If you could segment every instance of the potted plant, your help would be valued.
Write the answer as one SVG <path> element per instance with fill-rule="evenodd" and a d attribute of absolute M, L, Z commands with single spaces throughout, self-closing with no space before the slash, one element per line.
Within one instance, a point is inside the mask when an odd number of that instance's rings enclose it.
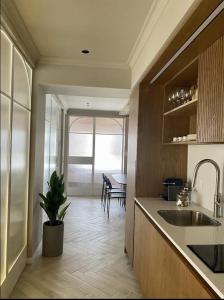
<path fill-rule="evenodd" d="M 49 219 L 48 221 L 44 222 L 43 227 L 43 235 L 42 254 L 43 256 L 52 257 L 61 255 L 63 251 L 64 222 L 63 221 L 68 207 L 70 203 L 64 206 L 67 198 L 64 194 L 64 179 L 63 175 L 58 176 L 56 171 L 54 171 L 51 176 L 50 181 L 48 184 L 49 189 L 45 196 L 39 192 L 39 194 L 42 199 L 40 205 L 46 213 Z M 63 207 L 59 213 L 59 208 L 63 205 Z"/>

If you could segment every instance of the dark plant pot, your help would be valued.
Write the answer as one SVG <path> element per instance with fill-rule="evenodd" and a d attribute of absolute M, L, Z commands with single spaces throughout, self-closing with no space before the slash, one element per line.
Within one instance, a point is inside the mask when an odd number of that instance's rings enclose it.
<path fill-rule="evenodd" d="M 57 223 L 59 224 L 54 226 L 49 224 L 49 220 L 43 224 L 43 236 L 42 251 L 42 255 L 46 257 L 54 257 L 59 256 L 62 254 L 63 250 L 63 244 L 64 228 L 64 224 L 63 222 L 59 222 Z"/>

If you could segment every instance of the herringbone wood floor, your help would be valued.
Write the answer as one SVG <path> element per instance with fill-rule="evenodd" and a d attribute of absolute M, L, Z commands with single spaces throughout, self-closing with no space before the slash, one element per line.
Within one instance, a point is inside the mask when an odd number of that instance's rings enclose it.
<path fill-rule="evenodd" d="M 141 298 L 139 288 L 131 267 L 124 253 L 124 209 L 119 206 L 118 202 L 112 203 L 110 220 L 108 221 L 106 215 L 103 211 L 99 199 L 74 198 L 70 198 L 71 204 L 65 219 L 65 227 L 64 250 L 63 255 L 58 258 L 45 258 L 41 256 L 41 249 L 39 254 L 35 259 L 33 264 L 26 267 L 12 293 L 11 298 Z"/>

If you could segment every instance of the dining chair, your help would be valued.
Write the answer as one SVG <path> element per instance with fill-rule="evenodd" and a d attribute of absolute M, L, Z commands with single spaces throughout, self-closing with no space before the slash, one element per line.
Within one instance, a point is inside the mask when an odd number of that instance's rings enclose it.
<path fill-rule="evenodd" d="M 101 199 L 101 203 L 103 206 L 105 212 L 106 201 L 107 197 L 107 193 L 110 191 L 112 193 L 123 193 L 124 191 L 121 187 L 117 186 L 113 186 L 111 183 L 111 182 L 107 176 L 103 173 L 102 172 L 102 177 L 103 181 L 102 186 Z"/>
<path fill-rule="evenodd" d="M 110 203 L 111 199 L 117 199 L 120 203 L 121 205 L 125 207 L 126 199 L 126 191 L 120 188 L 113 188 L 113 187 L 109 178 L 107 176 L 106 189 L 104 197 L 104 212 L 105 210 L 105 205 L 107 208 L 107 212 L 108 218 L 109 220 Z"/>
<path fill-rule="evenodd" d="M 106 177 L 104 173 L 102 173 L 103 184 L 102 185 L 101 201 L 101 206 L 103 203 L 105 192 L 106 184 L 107 180 L 106 182 Z"/>

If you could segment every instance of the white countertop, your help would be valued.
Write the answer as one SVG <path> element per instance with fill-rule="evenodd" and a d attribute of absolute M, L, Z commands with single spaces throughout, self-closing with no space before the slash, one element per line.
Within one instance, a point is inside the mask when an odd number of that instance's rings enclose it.
<path fill-rule="evenodd" d="M 210 226 L 188 227 L 183 227 L 172 225 L 167 222 L 158 214 L 158 210 L 176 209 L 185 210 L 195 210 L 200 211 L 214 219 L 212 212 L 200 206 L 192 204 L 188 207 L 184 208 L 177 208 L 175 201 L 166 201 L 159 198 L 145 198 L 137 197 L 135 200 L 145 212 L 149 216 L 165 235 L 180 252 L 208 284 L 214 291 L 219 297 L 224 298 L 224 273 L 213 273 L 186 245 L 197 244 L 224 244 L 224 218 L 220 218 L 216 219 L 223 225 L 219 226 Z"/>

